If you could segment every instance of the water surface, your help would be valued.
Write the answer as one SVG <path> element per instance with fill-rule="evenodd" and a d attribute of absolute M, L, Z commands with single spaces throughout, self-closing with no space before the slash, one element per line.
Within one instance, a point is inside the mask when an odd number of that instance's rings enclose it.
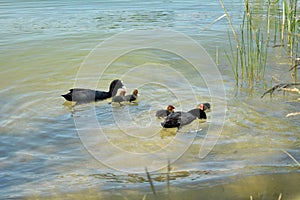
<path fill-rule="evenodd" d="M 284 177 L 292 181 L 288 184 L 294 185 L 298 184 L 291 176 L 298 176 L 299 170 L 291 158 L 281 150 L 287 151 L 299 161 L 299 118 L 285 118 L 286 114 L 297 111 L 299 105 L 292 102 L 297 96 L 277 94 L 274 98 L 261 99 L 262 89 L 257 89 L 250 95 L 246 90 L 235 96 L 234 79 L 223 52 L 228 46 L 228 23 L 224 19 L 210 26 L 214 20 L 223 15 L 222 9 L 217 1 L 152 1 L 148 3 L 135 1 L 77 1 L 2 1 L 0 18 L 1 66 L 0 82 L 1 106 L 0 123 L 1 127 L 0 142 L 0 197 L 4 199 L 11 198 L 44 197 L 81 191 L 86 197 L 123 189 L 125 195 L 132 197 L 130 191 L 137 191 L 138 196 L 151 191 L 145 174 L 128 173 L 136 170 L 136 166 L 144 168 L 145 164 L 126 157 L 126 152 L 143 153 L 153 152 L 175 143 L 171 151 L 171 187 L 179 187 L 196 183 L 194 188 L 184 187 L 183 192 L 211 187 L 230 182 L 239 177 L 281 173 L 280 180 Z M 62 95 L 75 85 L 77 72 L 87 56 L 98 44 L 116 34 L 133 29 L 147 30 L 154 28 L 168 28 L 185 34 L 201 44 L 214 60 L 216 47 L 220 48 L 220 70 L 225 86 L 227 105 L 227 114 L 222 133 L 212 151 L 203 160 L 198 157 L 199 149 L 204 140 L 209 127 L 216 122 L 211 119 L 212 112 L 208 113 L 208 120 L 204 123 L 195 122 L 194 127 L 185 128 L 175 137 L 172 133 L 160 132 L 159 120 L 154 118 L 155 111 L 171 103 L 179 109 L 187 110 L 193 108 L 198 102 L 211 102 L 211 97 L 205 81 L 215 77 L 198 78 L 190 63 L 177 55 L 159 50 L 147 49 L 129 52 L 115 60 L 97 83 L 93 81 L 98 78 L 96 74 L 90 74 L 82 79 L 79 84 L 83 87 L 95 87 L 106 90 L 110 81 L 117 77 L 123 77 L 128 90 L 139 87 L 140 93 L 138 104 L 123 107 L 109 105 L 107 101 L 71 108 L 65 105 Z M 121 154 L 100 151 L 103 159 L 113 161 L 121 170 L 106 166 L 94 158 L 85 147 L 77 132 L 81 127 L 76 126 L 74 119 L 79 118 L 87 121 L 93 114 L 112 143 L 122 149 L 125 153 Z M 170 72 L 170 79 L 148 83 L 147 81 L 159 76 L 154 70 L 170 67 L 174 68 L 189 81 L 196 96 L 191 96 L 186 84 L 183 80 L 172 79 L 175 75 Z M 242 3 L 238 1 L 224 1 L 235 23 L 241 20 Z M 166 186 L 165 176 L 167 169 L 165 167 L 150 173 L 158 189 Z M 278 50 L 274 50 L 275 58 L 271 59 L 272 71 L 275 75 L 281 75 L 283 58 Z M 251 190 L 260 179 L 252 179 L 256 181 L 245 180 L 249 185 L 249 191 L 264 193 L 264 187 L 260 190 Z M 144 71 L 135 71 L 132 75 L 126 72 L 134 66 L 144 66 Z M 286 191 L 287 185 L 278 184 L 272 191 L 277 192 Z M 185 148 L 188 143 L 188 147 L 183 155 L 178 157 L 177 149 Z M 177 92 L 173 93 L 161 83 L 169 83 Z M 94 63 L 90 70 L 97 70 L 101 63 Z M 106 141 L 96 143 L 97 148 L 104 146 Z M 191 57 L 198 57 L 197 52 L 190 52 Z M 120 133 L 120 127 L 131 135 Z M 207 197 L 214 191 L 208 188 Z M 146 155 L 146 160 L 156 159 Z M 99 55 L 99 60 L 104 59 L 104 55 Z M 75 194 L 74 199 L 83 194 Z M 277 65 L 276 59 L 282 59 Z M 143 79 L 148 84 L 142 85 Z M 216 102 L 223 100 L 216 97 Z M 217 114 L 222 111 L 212 110 Z M 161 162 L 168 163 L 167 158 Z M 288 191 L 296 194 L 296 190 Z M 215 88 L 219 87 L 216 81 Z M 288 80 L 288 76 L 282 78 Z"/>

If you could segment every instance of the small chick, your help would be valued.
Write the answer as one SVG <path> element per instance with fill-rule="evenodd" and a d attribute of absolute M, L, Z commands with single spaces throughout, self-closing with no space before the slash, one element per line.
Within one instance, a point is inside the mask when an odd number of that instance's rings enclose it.
<path fill-rule="evenodd" d="M 124 87 L 120 92 L 120 93 L 118 96 L 114 96 L 112 99 L 112 103 L 115 102 L 113 103 L 117 103 L 121 104 L 121 102 L 125 101 L 126 88 L 125 90 Z"/>
<path fill-rule="evenodd" d="M 125 101 L 127 101 L 132 102 L 137 100 L 138 90 L 136 89 L 134 89 L 131 95 L 127 95 L 124 97 Z"/>
<path fill-rule="evenodd" d="M 168 105 L 166 110 L 158 110 L 156 113 L 156 117 L 160 118 L 164 118 L 168 116 L 170 114 L 174 112 L 175 107 L 172 105 Z"/>

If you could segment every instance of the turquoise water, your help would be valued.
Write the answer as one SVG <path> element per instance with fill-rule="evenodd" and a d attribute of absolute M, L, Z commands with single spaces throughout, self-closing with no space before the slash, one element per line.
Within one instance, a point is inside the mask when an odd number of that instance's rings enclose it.
<path fill-rule="evenodd" d="M 282 150 L 289 152 L 299 161 L 299 123 L 297 118 L 285 118 L 286 114 L 296 111 L 299 106 L 291 101 L 298 97 L 291 95 L 260 99 L 263 90 L 254 91 L 252 96 L 242 93 L 238 97 L 234 96 L 234 80 L 224 54 L 224 49 L 228 48 L 228 23 L 224 18 L 214 24 L 215 20 L 224 14 L 218 1 L 153 1 L 149 2 L 133 1 L 76 1 L 1 1 L 0 13 L 0 51 L 1 74 L 0 79 L 1 110 L 0 117 L 0 195 L 1 199 L 16 198 L 55 196 L 62 194 L 75 193 L 75 198 L 97 194 L 106 194 L 121 189 L 128 198 L 136 194 L 151 192 L 145 173 L 140 173 L 147 165 L 157 187 L 164 187 L 167 161 L 171 160 L 171 186 L 194 185 L 194 187 L 184 187 L 184 192 L 198 188 L 204 189 L 231 181 L 237 177 L 282 173 L 288 177 L 294 173 L 299 174 L 299 168 Z M 139 88 L 140 93 L 138 105 L 112 106 L 106 101 L 93 104 L 70 107 L 60 95 L 65 93 L 74 86 L 107 90 L 110 80 L 121 77 L 130 92 L 134 88 Z M 160 121 L 154 118 L 155 110 L 163 108 L 170 103 L 174 104 L 178 110 L 187 110 L 193 108 L 198 102 L 213 102 L 212 111 L 207 113 L 209 119 L 204 123 L 196 123 L 182 130 L 175 137 L 173 132 L 160 131 Z M 222 133 L 213 149 L 201 160 L 198 155 L 200 147 L 204 145 L 205 137 L 212 126 L 222 126 L 222 121 L 214 120 L 213 116 L 219 116 L 226 112 Z M 167 29 L 189 37 L 203 46 L 207 53 L 203 49 L 197 53 L 190 45 L 184 46 L 185 37 L 175 37 L 174 41 L 166 41 L 148 30 Z M 133 43 L 142 46 L 149 39 L 155 45 L 163 47 L 159 50 L 149 48 L 133 50 L 120 55 L 112 60 L 109 66 L 105 68 L 104 60 L 120 49 Z M 109 142 L 122 150 L 118 153 L 106 150 L 107 140 L 96 140 L 100 134 L 95 130 L 84 136 L 79 132 L 88 128 L 95 128 L 90 122 L 96 118 Z M 211 95 L 222 87 L 212 71 L 217 46 L 219 48 L 220 70 L 226 96 Z M 241 20 L 242 2 L 238 1 L 224 1 L 235 23 Z M 126 41 L 110 37 L 130 30 L 143 30 L 145 38 L 130 38 Z M 171 46 L 179 48 L 182 43 L 188 55 L 183 57 L 163 49 Z M 195 69 L 189 61 L 201 59 L 200 70 Z M 157 150 L 165 150 L 168 154 L 164 157 L 154 157 Z M 271 71 L 280 75 L 282 68 L 279 63 Z M 109 44 L 99 51 L 95 47 L 103 41 Z M 224 101 L 228 104 L 225 110 L 217 109 Z M 284 189 L 289 185 L 279 185 L 276 190 Z M 93 141 L 92 146 L 88 146 L 84 141 Z M 91 152 L 93 148 L 97 150 L 96 155 Z M 142 162 L 134 156 L 140 155 Z M 98 74 L 104 69 L 104 74 Z"/>

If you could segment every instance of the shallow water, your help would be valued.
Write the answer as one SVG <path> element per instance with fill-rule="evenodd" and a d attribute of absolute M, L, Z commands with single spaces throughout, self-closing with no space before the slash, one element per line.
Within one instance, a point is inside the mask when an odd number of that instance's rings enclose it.
<path fill-rule="evenodd" d="M 288 174 L 299 174 L 299 169 L 294 162 L 282 149 L 294 156 L 296 160 L 300 161 L 299 148 L 299 118 L 285 118 L 286 114 L 297 111 L 299 104 L 291 102 L 298 96 L 277 94 L 272 98 L 266 97 L 261 100 L 262 89 L 258 88 L 251 95 L 245 90 L 235 97 L 234 80 L 221 50 L 228 48 L 227 35 L 228 25 L 225 19 L 211 25 L 214 20 L 224 14 L 218 2 L 176 1 L 154 1 L 147 3 L 132 1 L 78 1 L 2 1 L 0 18 L 1 66 L 0 82 L 1 106 L 0 123 L 1 127 L 0 142 L 0 197 L 4 199 L 13 198 L 56 196 L 60 197 L 60 193 L 83 192 L 70 198 L 80 197 L 83 193 L 86 197 L 123 189 L 125 196 L 133 197 L 132 191 L 149 193 L 150 189 L 144 170 L 148 168 L 157 187 L 165 187 L 165 176 L 168 159 L 171 163 L 171 178 L 170 183 L 172 187 L 197 183 L 194 188 L 184 187 L 183 191 L 211 188 L 216 185 L 232 182 L 237 177 L 279 173 L 291 180 L 290 185 L 298 184 Z M 121 77 L 129 92 L 137 87 L 140 91 L 138 104 L 121 106 L 108 104 L 108 101 L 70 107 L 60 96 L 74 86 L 107 90 L 110 80 Z M 207 113 L 208 119 L 206 123 L 196 122 L 175 134 L 173 130 L 161 130 L 160 123 L 154 116 L 156 110 L 164 108 L 169 104 L 174 104 L 177 110 L 189 110 L 200 102 L 212 102 L 212 111 Z M 187 35 L 202 45 L 208 54 L 203 49 L 198 52 L 194 50 L 192 45 L 184 46 L 187 38 L 176 35 L 174 43 L 170 42 L 152 34 L 152 29 L 163 28 Z M 271 63 L 273 75 L 280 75 L 283 80 L 289 79 L 281 75 L 285 57 L 281 55 L 280 50 L 274 49 L 274 57 Z M 220 67 L 226 97 L 222 96 L 222 86 L 212 70 L 216 47 L 220 48 Z M 132 29 L 143 30 L 143 37 L 130 38 L 126 41 L 110 37 Z M 241 20 L 241 1 L 226 1 L 235 22 Z M 130 51 L 125 50 L 133 44 L 148 47 L 163 47 L 159 49 L 147 48 L 137 48 Z M 182 44 L 184 57 L 177 53 L 181 48 L 176 49 L 172 52 L 165 50 Z M 287 185 L 278 184 L 274 192 L 286 191 Z M 124 53 L 113 58 L 107 67 L 104 62 L 120 51 Z M 209 153 L 200 160 L 199 153 L 209 149 Z M 211 127 L 223 128 L 219 138 L 216 130 Z M 193 67 L 191 61 L 200 61 L 198 68 Z M 249 191 L 260 180 L 249 183 Z M 101 41 L 107 41 L 99 48 L 95 48 Z M 218 138 L 217 143 L 204 143 Z M 220 118 L 225 111 L 226 115 L 224 122 Z"/>

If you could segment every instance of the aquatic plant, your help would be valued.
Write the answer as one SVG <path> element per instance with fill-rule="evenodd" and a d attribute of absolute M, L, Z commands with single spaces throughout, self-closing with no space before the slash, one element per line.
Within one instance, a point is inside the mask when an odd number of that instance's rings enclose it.
<path fill-rule="evenodd" d="M 231 29 L 236 45 L 236 50 L 232 41 L 230 35 L 229 36 L 230 50 L 231 54 L 226 54 L 232 68 L 236 82 L 236 86 L 242 85 L 246 82 L 248 87 L 254 87 L 255 82 L 263 78 L 266 69 L 268 52 L 270 33 L 270 19 L 269 15 L 270 9 L 270 0 L 268 1 L 267 18 L 267 22 L 266 26 L 255 26 L 253 16 L 253 11 L 248 1 L 249 0 L 245 0 L 245 9 L 239 35 L 236 32 L 234 28 L 230 17 L 222 1 L 222 0 L 219 1 L 225 13 L 230 24 Z M 261 27 L 268 27 L 265 29 Z"/>
<path fill-rule="evenodd" d="M 271 47 L 288 47 L 287 51 L 291 59 L 290 64 L 290 71 L 294 70 L 292 76 L 295 82 L 297 81 L 297 66 L 299 66 L 297 62 L 298 57 L 297 53 L 299 44 L 299 18 L 297 21 L 297 0 L 277 0 L 273 2 L 269 0 L 266 4 L 262 3 L 252 4 L 247 0 L 244 1 L 244 13 L 242 23 L 239 27 L 239 31 L 236 32 L 231 19 L 222 1 L 223 0 L 219 0 L 229 22 L 232 34 L 228 35 L 230 47 L 229 52 L 226 52 L 226 55 L 233 72 L 235 78 L 236 86 L 254 87 L 257 82 L 264 79 L 267 63 L 268 54 L 270 50 L 270 39 L 272 34 L 274 45 Z M 280 39 L 280 44 L 277 44 L 278 38 Z M 234 41 L 232 39 L 233 35 Z"/>
<path fill-rule="evenodd" d="M 146 166 L 145 170 L 149 183 L 152 191 L 154 195 L 156 195 L 156 191 L 154 185 L 150 174 L 147 169 L 147 168 Z"/>
<path fill-rule="evenodd" d="M 299 20 L 297 20 L 297 0 L 283 0 L 282 5 L 283 5 L 282 10 L 283 19 L 282 20 L 282 33 L 281 40 L 283 45 L 285 39 L 287 44 L 290 60 L 290 70 L 292 73 L 291 75 L 295 82 L 297 81 L 297 65 L 298 67 L 297 60 L 297 55 L 299 44 L 299 39 L 300 41 L 299 34 Z"/>

